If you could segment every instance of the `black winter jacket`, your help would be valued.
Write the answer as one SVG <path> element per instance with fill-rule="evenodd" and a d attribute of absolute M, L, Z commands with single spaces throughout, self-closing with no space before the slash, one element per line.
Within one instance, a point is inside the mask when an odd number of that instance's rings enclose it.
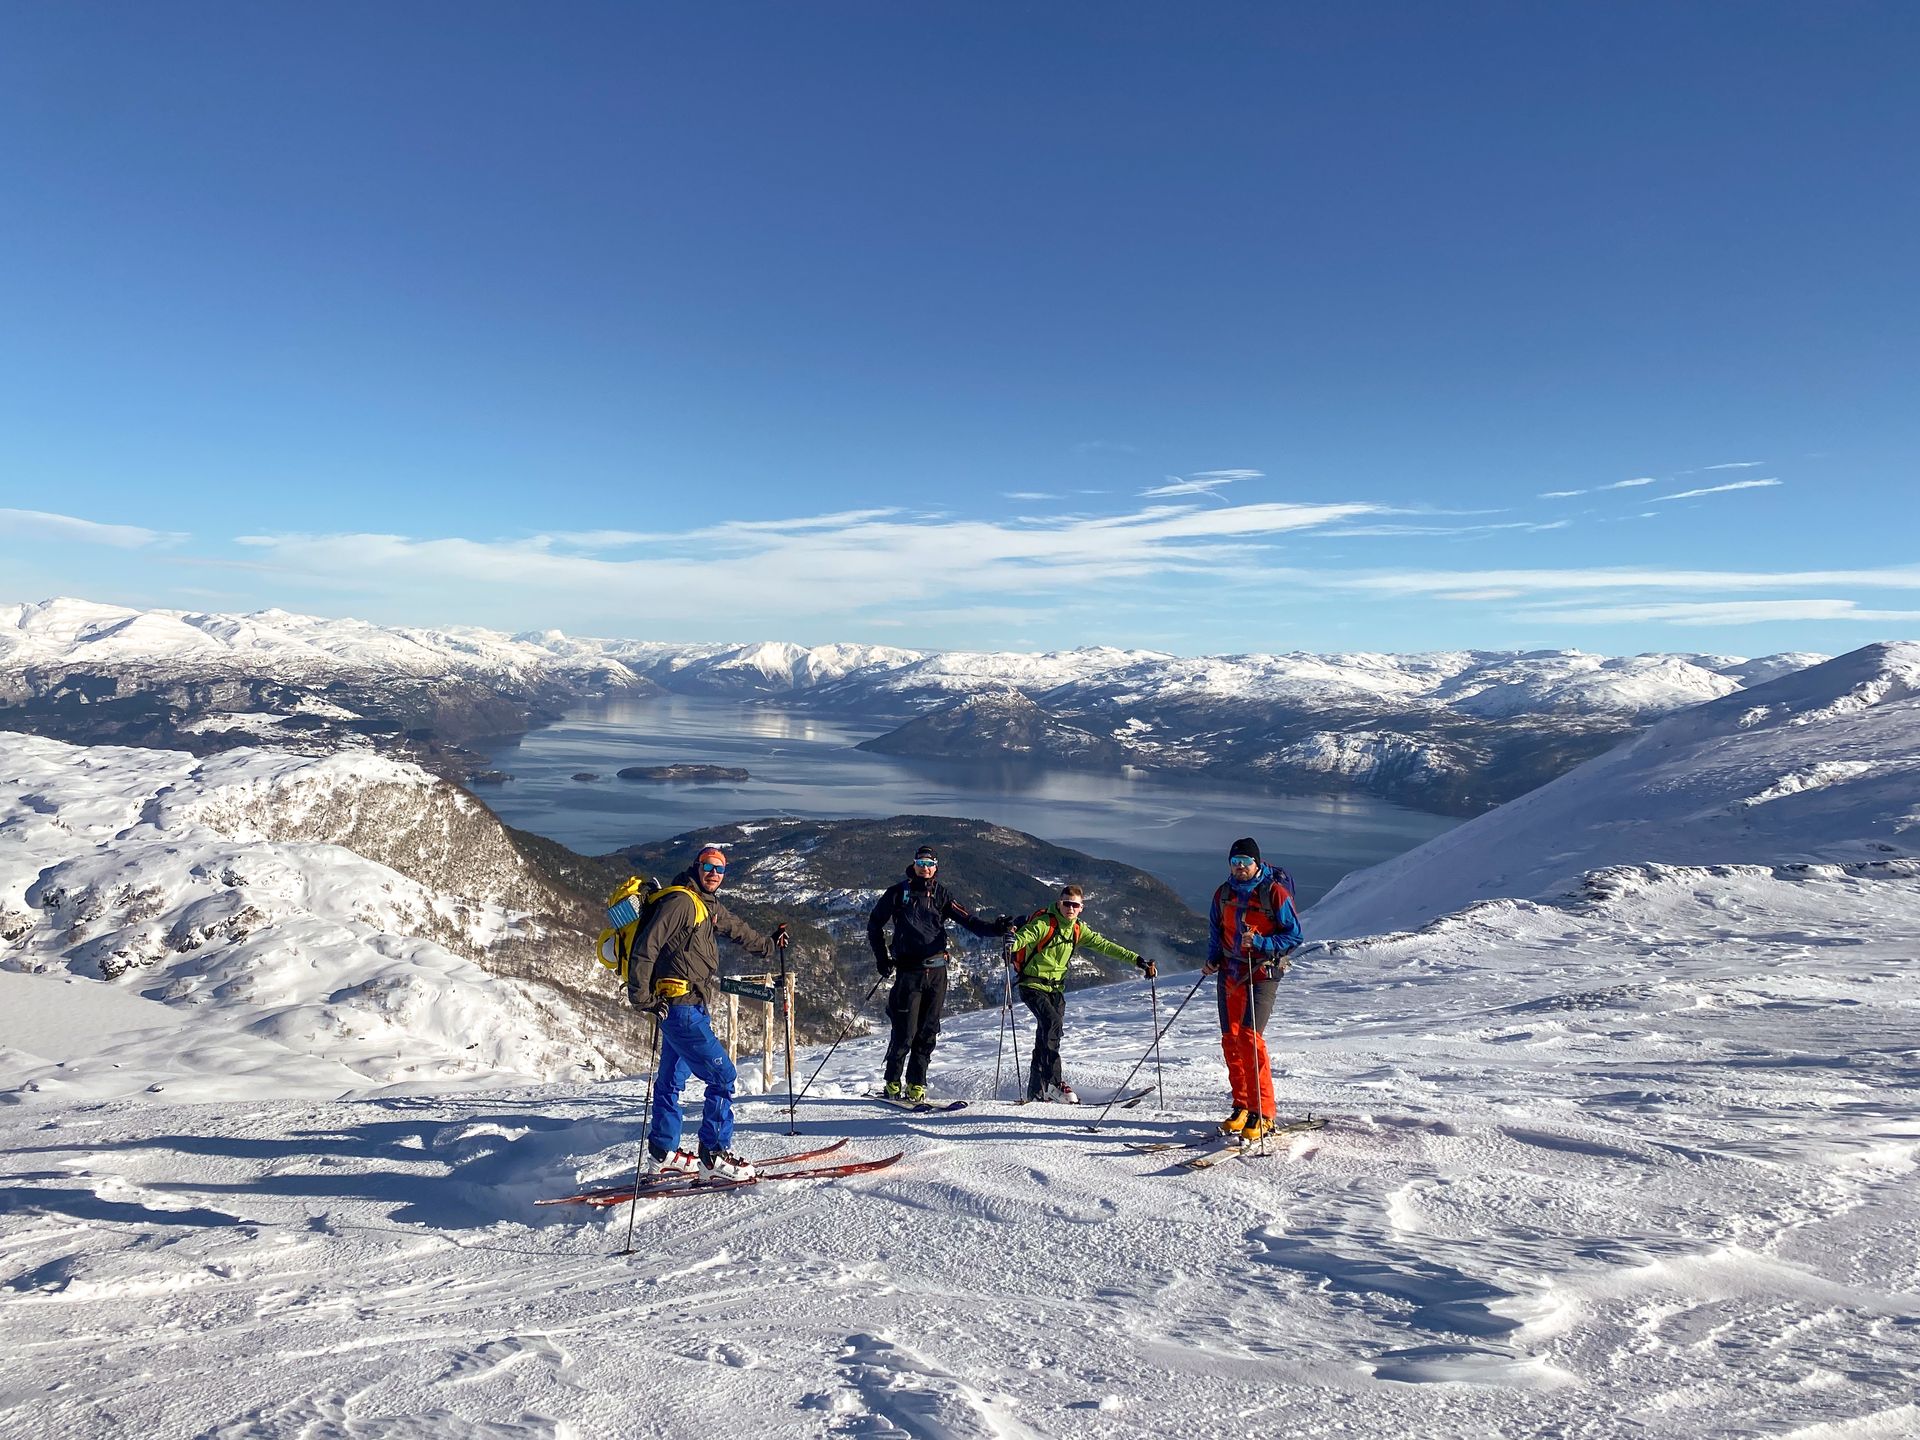
<path fill-rule="evenodd" d="M 651 1001 L 653 981 L 669 978 L 684 979 L 688 987 L 687 1000 L 712 1008 L 718 992 L 719 964 L 716 935 L 726 937 L 762 958 L 773 953 L 773 941 L 733 915 L 716 898 L 702 895 L 701 900 L 709 916 L 706 924 L 697 924 L 695 904 L 689 895 L 674 893 L 656 903 L 635 946 L 629 965 L 629 997 L 643 1007 Z M 697 873 L 690 866 L 670 883 L 699 892 Z"/>
<path fill-rule="evenodd" d="M 877 964 L 909 969 L 946 965 L 948 944 L 946 922 L 956 920 L 975 935 L 990 936 L 999 932 L 996 924 L 973 915 L 958 903 L 937 879 L 922 883 L 909 866 L 907 877 L 883 892 L 869 916 L 867 934 Z M 890 921 L 893 927 L 890 952 L 884 930 Z"/>

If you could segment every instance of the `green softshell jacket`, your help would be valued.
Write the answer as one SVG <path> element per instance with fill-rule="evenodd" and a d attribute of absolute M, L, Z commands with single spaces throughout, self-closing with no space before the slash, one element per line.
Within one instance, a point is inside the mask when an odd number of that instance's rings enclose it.
<path fill-rule="evenodd" d="M 1012 938 L 1015 954 L 1025 957 L 1020 965 L 1019 986 L 1056 993 L 1062 991 L 1069 963 L 1075 950 L 1082 947 L 1115 960 L 1136 964 L 1141 958 L 1133 952 L 1099 935 L 1079 920 L 1068 921 L 1054 905 L 1016 929 Z M 1054 933 L 1051 939 L 1040 945 L 1051 929 Z"/>

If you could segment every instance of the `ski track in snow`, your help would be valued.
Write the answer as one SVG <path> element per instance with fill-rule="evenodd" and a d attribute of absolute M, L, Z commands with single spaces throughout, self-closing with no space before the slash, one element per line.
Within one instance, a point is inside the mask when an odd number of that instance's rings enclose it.
<path fill-rule="evenodd" d="M 1118 1142 L 1187 1133 L 1222 1109 L 1210 987 L 1196 996 L 1164 1045 L 1168 1107 L 1113 1112 L 1102 1135 L 1083 1131 L 1097 1112 L 994 1101 L 995 1015 L 951 1022 L 934 1078 L 973 1106 L 952 1116 L 908 1116 L 856 1097 L 877 1078 L 880 1037 L 849 1041 L 800 1111 L 804 1136 L 851 1135 L 861 1155 L 907 1149 L 901 1165 L 872 1176 L 643 1203 L 634 1257 L 618 1257 L 628 1213 L 533 1208 L 532 1200 L 628 1173 L 643 1100 L 635 1083 L 315 1102 L 19 1104 L 0 1110 L 0 1338 L 10 1356 L 0 1413 L 21 1434 L 235 1437 L 742 1435 L 978 1436 L 1184 1434 L 1877 1436 L 1914 1434 L 1906 1385 L 1920 1363 L 1920 1262 L 1910 1221 L 1920 1194 L 1920 1051 L 1907 961 L 1920 926 L 1920 880 L 1738 878 L 1653 886 L 1603 917 L 1544 907 L 1507 918 L 1499 967 L 1482 966 L 1478 936 L 1392 938 L 1296 969 L 1270 1031 L 1285 1108 L 1332 1118 L 1279 1153 L 1192 1174 Z M 1116 1089 L 1148 1039 L 1145 986 L 1073 995 L 1066 1053 L 1089 1094 Z M 743 1148 L 786 1149 L 783 1097 L 743 1101 Z M 1170 976 L 1163 1017 L 1189 983 Z"/>

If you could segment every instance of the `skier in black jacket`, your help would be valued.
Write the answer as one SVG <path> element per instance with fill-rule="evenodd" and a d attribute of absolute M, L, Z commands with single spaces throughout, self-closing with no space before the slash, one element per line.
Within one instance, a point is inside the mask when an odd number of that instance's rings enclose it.
<path fill-rule="evenodd" d="M 903 880 L 884 891 L 868 917 L 868 937 L 881 978 L 894 977 L 887 1004 L 892 1030 L 885 1062 L 885 1095 L 915 1104 L 925 1099 L 927 1070 L 939 1033 L 947 986 L 948 942 L 947 921 L 957 921 L 974 934 L 984 937 L 1009 933 L 1014 921 L 1008 916 L 989 922 L 972 915 L 937 881 L 937 856 L 931 845 L 918 848 Z M 890 948 L 885 933 L 889 922 L 893 928 Z"/>

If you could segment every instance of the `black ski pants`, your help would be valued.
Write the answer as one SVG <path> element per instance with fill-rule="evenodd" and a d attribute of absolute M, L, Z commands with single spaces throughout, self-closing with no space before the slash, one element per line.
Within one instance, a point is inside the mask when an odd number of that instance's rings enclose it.
<path fill-rule="evenodd" d="M 1029 1099 L 1038 1098 L 1049 1084 L 1060 1084 L 1063 1080 L 1061 1053 L 1065 1008 L 1065 994 L 1022 986 L 1018 993 L 1036 1020 L 1027 1093 Z"/>
<path fill-rule="evenodd" d="M 891 1021 L 891 1033 L 885 1063 L 885 1079 L 890 1083 L 903 1079 L 907 1085 L 924 1085 L 930 1061 L 939 1035 L 947 988 L 947 967 L 941 966 L 898 970 L 888 997 L 887 1011 Z"/>

